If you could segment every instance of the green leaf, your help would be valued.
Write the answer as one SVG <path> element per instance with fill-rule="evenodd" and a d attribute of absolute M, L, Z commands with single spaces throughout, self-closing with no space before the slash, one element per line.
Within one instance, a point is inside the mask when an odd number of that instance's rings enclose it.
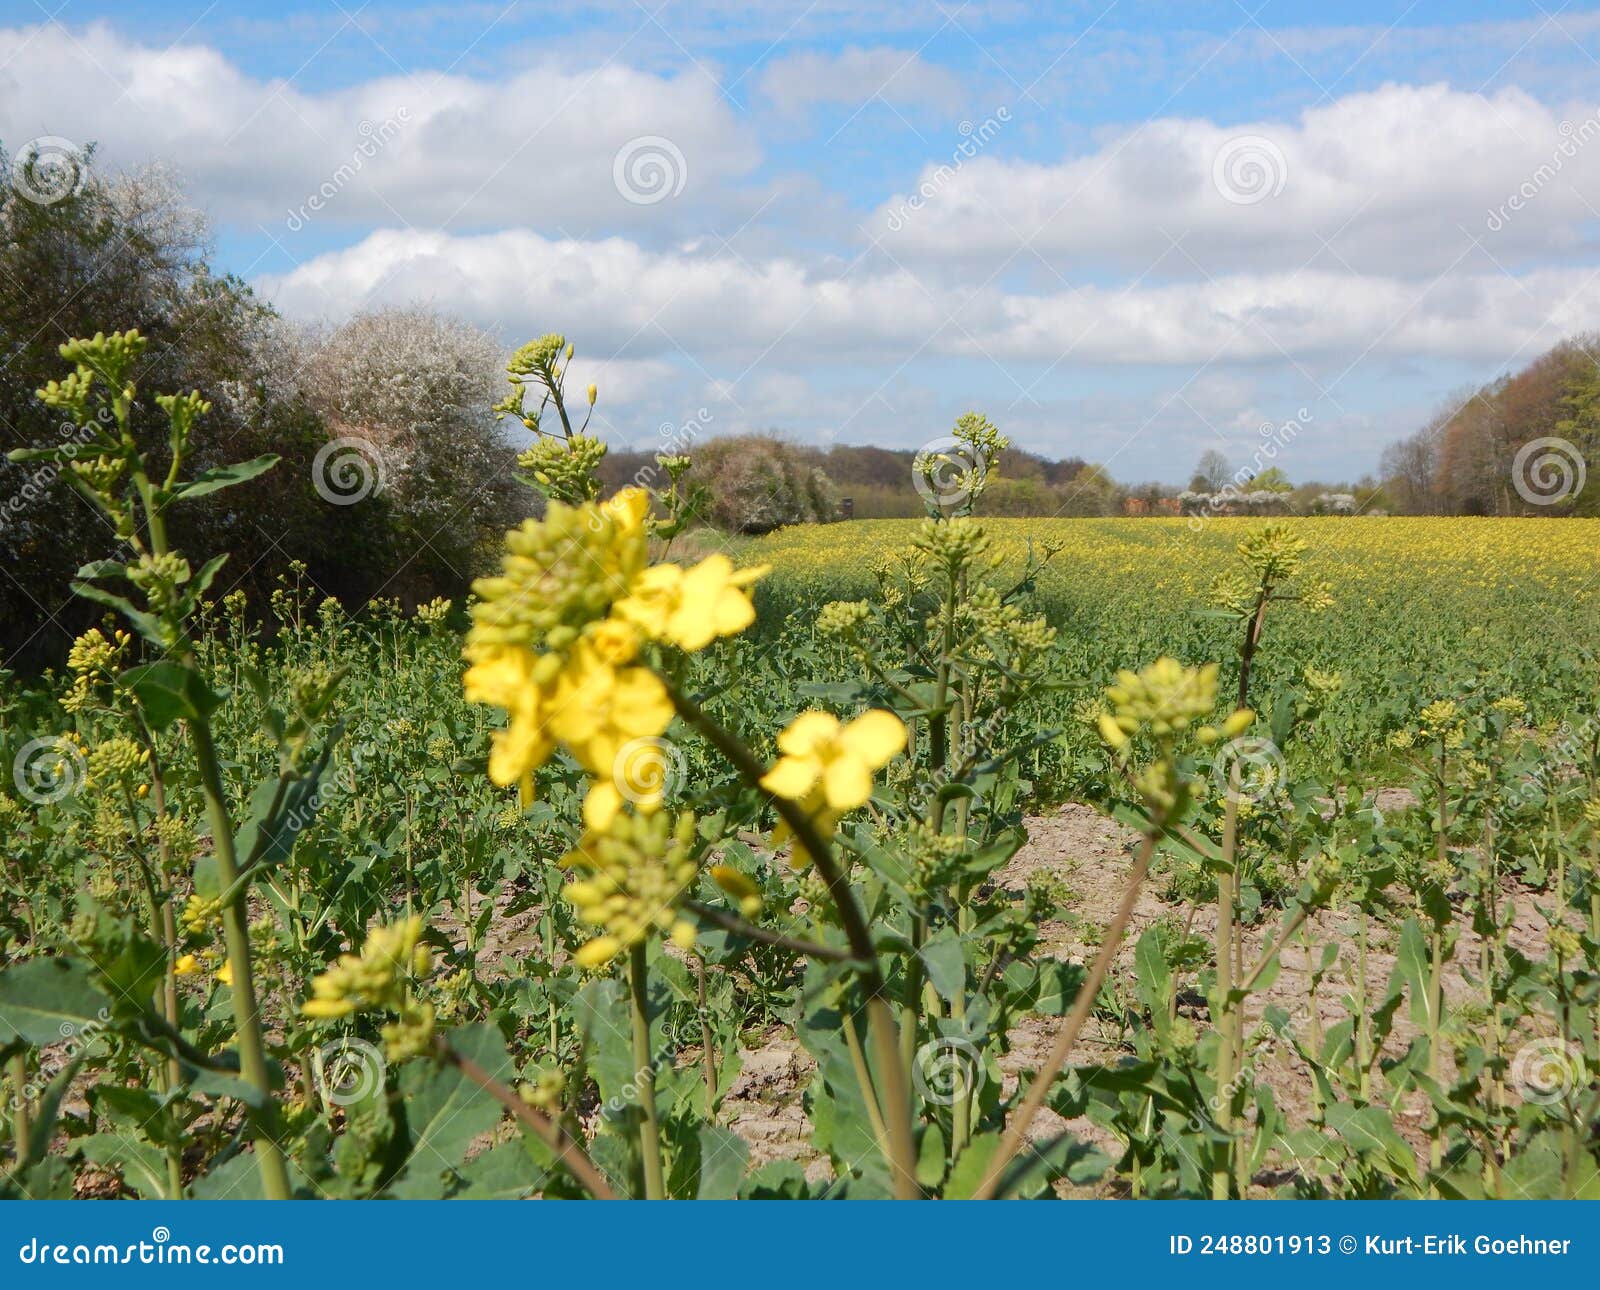
<path fill-rule="evenodd" d="M 460 1167 L 473 1140 L 497 1125 L 504 1111 L 493 1097 L 454 1066 L 414 1060 L 400 1071 L 399 1086 L 404 1129 L 409 1141 L 409 1156 L 400 1178 L 388 1189 L 395 1197 L 405 1199 L 439 1198 L 445 1193 L 444 1181 Z M 499 1031 L 490 1025 L 480 1024 L 452 1031 L 445 1038 L 453 1049 L 497 1079 L 504 1081 L 514 1076 Z"/>
<path fill-rule="evenodd" d="M 220 705 L 221 697 L 211 690 L 203 677 L 193 668 L 172 660 L 154 662 L 124 671 L 118 681 L 138 697 L 153 730 L 164 730 L 176 720 L 204 720 Z"/>
<path fill-rule="evenodd" d="M 91 967 L 78 959 L 48 958 L 20 962 L 0 972 L 0 1046 L 16 1037 L 36 1046 L 56 1044 L 104 1026 L 111 1002 L 98 986 Z"/>
<path fill-rule="evenodd" d="M 156 1147 L 127 1133 L 114 1131 L 97 1133 L 83 1141 L 81 1148 L 85 1159 L 116 1170 L 126 1186 L 142 1199 L 167 1198 L 165 1157 Z"/>
<path fill-rule="evenodd" d="M 330 760 L 335 740 L 331 737 L 322 755 L 306 773 L 283 786 L 279 775 L 269 776 L 260 782 L 252 794 L 247 816 L 235 838 L 235 849 L 246 865 L 275 864 L 287 859 L 299 834 L 312 823 L 321 804 L 320 784 Z"/>
<path fill-rule="evenodd" d="M 927 972 L 928 980 L 940 997 L 947 1001 L 953 1001 L 965 990 L 966 980 L 965 950 L 961 939 L 953 927 L 947 925 L 928 939 L 918 951 L 918 956 Z"/>
<path fill-rule="evenodd" d="M 88 1054 L 89 1046 L 85 1044 L 79 1046 L 65 1067 L 52 1078 L 39 1099 L 31 1125 L 23 1163 L 42 1161 L 46 1157 L 59 1115 L 61 1104 L 72 1082 Z"/>
<path fill-rule="evenodd" d="M 454 1199 L 473 1200 L 489 1199 L 500 1200 L 523 1199 L 544 1186 L 552 1175 L 535 1160 L 528 1149 L 529 1138 L 525 1136 L 516 1140 L 500 1143 L 463 1165 L 458 1172 L 464 1186 Z"/>
<path fill-rule="evenodd" d="M 945 1199 L 971 1199 L 982 1181 L 999 1143 L 999 1135 L 995 1133 L 984 1133 L 975 1136 L 957 1158 L 950 1172 L 944 1191 Z"/>
<path fill-rule="evenodd" d="M 71 590 L 80 597 L 105 605 L 121 613 L 145 639 L 163 650 L 167 647 L 160 623 L 154 616 L 135 608 L 128 599 L 103 590 L 88 583 L 76 581 L 71 584 Z"/>
<path fill-rule="evenodd" d="M 702 1200 L 732 1199 L 736 1197 L 748 1157 L 748 1147 L 738 1135 L 726 1127 L 702 1123 L 698 1130 L 700 1157 L 699 1184 L 696 1198 Z"/>
<path fill-rule="evenodd" d="M 199 497 L 246 482 L 264 473 L 276 465 L 280 459 L 277 454 L 266 454 L 247 461 L 204 471 L 191 480 L 174 488 L 172 492 L 173 499 Z"/>

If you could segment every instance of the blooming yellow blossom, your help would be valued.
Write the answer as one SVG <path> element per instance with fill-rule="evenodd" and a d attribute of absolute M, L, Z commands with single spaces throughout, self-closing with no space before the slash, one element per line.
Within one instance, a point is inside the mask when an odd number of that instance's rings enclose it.
<path fill-rule="evenodd" d="M 688 570 L 673 564 L 658 565 L 645 570 L 634 583 L 631 594 L 616 605 L 616 613 L 637 625 L 653 639 L 668 641 L 690 652 L 701 650 L 715 639 L 740 633 L 755 621 L 755 610 L 745 589 L 768 572 L 768 565 L 737 571 L 727 556 L 715 553 Z"/>
<path fill-rule="evenodd" d="M 779 735 L 777 742 L 781 757 L 760 781 L 762 786 L 777 796 L 796 801 L 805 800 L 820 783 L 824 805 L 832 811 L 846 811 L 864 805 L 871 796 L 873 774 L 904 749 L 907 736 L 903 723 L 889 711 L 872 710 L 846 724 L 831 714 L 818 711 L 804 712 Z"/>
<path fill-rule="evenodd" d="M 634 739 L 657 737 L 665 731 L 675 712 L 662 680 L 646 667 L 616 668 L 605 662 L 587 641 L 580 644 L 566 670 L 559 676 L 547 708 L 547 724 L 552 734 L 569 748 L 577 761 L 593 775 L 607 781 L 612 777 L 619 749 Z"/>

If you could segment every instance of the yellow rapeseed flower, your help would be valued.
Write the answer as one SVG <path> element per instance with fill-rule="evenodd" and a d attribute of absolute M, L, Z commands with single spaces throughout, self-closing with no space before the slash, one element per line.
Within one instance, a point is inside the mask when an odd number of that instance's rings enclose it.
<path fill-rule="evenodd" d="M 873 772 L 883 767 L 906 746 L 904 723 L 887 711 L 873 709 L 847 724 L 828 713 L 812 711 L 801 714 L 777 737 L 781 756 L 760 782 L 773 795 L 798 802 L 824 836 L 832 834 L 842 814 L 865 804 L 871 797 Z M 789 862 L 797 869 L 814 859 L 798 842 Z M 781 846 L 792 833 L 781 819 L 771 838 L 774 846 Z"/>
<path fill-rule="evenodd" d="M 634 623 L 653 639 L 669 642 L 691 652 L 701 650 L 715 639 L 740 633 L 755 621 L 755 610 L 745 589 L 768 572 L 768 565 L 737 571 L 727 556 L 715 553 L 688 570 L 670 563 L 648 568 L 635 580 L 631 594 L 616 605 L 616 613 Z"/>
<path fill-rule="evenodd" d="M 824 804 L 833 811 L 846 811 L 864 805 L 871 796 L 873 774 L 904 749 L 908 735 L 900 719 L 885 710 L 872 710 L 846 724 L 830 713 L 815 711 L 803 713 L 778 736 L 777 744 L 782 755 L 762 779 L 760 785 L 777 796 L 796 801 L 805 800 L 820 783 Z"/>

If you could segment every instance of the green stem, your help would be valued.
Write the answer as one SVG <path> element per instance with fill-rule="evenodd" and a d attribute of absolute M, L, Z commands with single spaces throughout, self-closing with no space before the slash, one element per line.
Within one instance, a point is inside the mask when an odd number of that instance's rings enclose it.
<path fill-rule="evenodd" d="M 646 1200 L 665 1199 L 664 1175 L 654 1082 L 655 1076 L 649 1036 L 647 945 L 641 940 L 630 949 L 629 974 L 633 1060 L 642 1116 L 640 1136 Z"/>
<path fill-rule="evenodd" d="M 1233 1034 L 1233 1016 L 1236 1006 L 1233 1000 L 1234 926 L 1234 879 L 1233 862 L 1237 815 L 1237 795 L 1231 792 L 1227 798 L 1224 821 L 1223 863 L 1218 875 L 1218 892 L 1216 942 L 1216 998 L 1214 1018 L 1218 1039 L 1216 1074 L 1216 1117 L 1219 1130 L 1226 1138 L 1212 1171 L 1212 1199 L 1228 1200 L 1232 1186 L 1232 1161 L 1236 1149 L 1233 1110 L 1234 1101 L 1235 1053 Z"/>
<path fill-rule="evenodd" d="M 28 1082 L 27 1054 L 19 1051 L 9 1059 L 9 1071 L 12 1090 L 12 1105 L 11 1128 L 15 1159 L 19 1164 L 28 1158 L 28 1140 L 31 1135 L 31 1119 L 29 1101 L 27 1094 Z"/>
<path fill-rule="evenodd" d="M 889 1141 L 888 1132 L 881 1110 L 876 1090 L 859 1036 L 853 1015 L 846 1014 L 841 1027 L 854 1072 L 861 1090 L 868 1117 L 876 1139 L 887 1159 L 889 1153 Z"/>
<path fill-rule="evenodd" d="M 231 991 L 242 1078 L 261 1095 L 262 1106 L 247 1109 L 264 1194 L 267 1199 L 289 1199 L 292 1194 L 284 1155 L 273 1135 L 272 1091 L 254 985 L 246 909 L 246 892 L 238 889 L 223 907 L 222 918 L 231 977 Z M 225 892 L 235 887 L 238 875 L 232 828 L 224 794 L 219 761 L 208 722 L 199 718 L 189 724 L 212 836 L 219 884 Z"/>
<path fill-rule="evenodd" d="M 836 865 L 829 839 L 824 838 L 813 820 L 798 803 L 774 796 L 773 805 L 823 879 L 853 953 L 868 997 L 867 1010 L 874 1055 L 880 1066 L 886 1122 L 889 1134 L 889 1163 L 896 1199 L 916 1199 L 921 1193 L 915 1178 L 916 1152 L 910 1113 L 910 1090 L 905 1067 L 901 1061 L 894 1019 L 886 1001 L 887 991 L 871 933 L 844 872 Z M 765 769 L 742 741 L 711 718 L 695 702 L 662 677 L 672 703 L 685 722 L 702 733 L 752 787 L 759 787 Z"/>

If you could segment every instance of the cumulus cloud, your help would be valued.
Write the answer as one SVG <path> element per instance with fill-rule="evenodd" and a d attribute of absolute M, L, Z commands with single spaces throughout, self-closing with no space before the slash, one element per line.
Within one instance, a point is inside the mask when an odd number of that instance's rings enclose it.
<path fill-rule="evenodd" d="M 974 292 L 904 268 L 882 269 L 859 263 L 840 272 L 822 274 L 791 258 L 761 260 L 652 251 L 620 237 L 586 242 L 512 230 L 480 235 L 385 231 L 261 281 L 262 290 L 289 314 L 338 316 L 373 304 L 425 299 L 465 310 L 482 324 L 535 332 L 547 329 L 553 315 L 578 301 L 595 344 L 636 357 L 685 353 L 699 360 L 777 367 L 846 357 L 869 363 L 948 353 L 1036 364 L 1197 364 L 1275 361 L 1302 356 L 1398 354 L 1494 358 L 1547 338 L 1600 325 L 1600 294 L 1568 270 L 1539 269 L 1517 276 L 1497 272 L 1451 276 L 1435 280 L 1317 270 L 1272 274 L 1238 273 L 1201 281 L 1102 286 L 1024 294 L 989 287 Z"/>
<path fill-rule="evenodd" d="M 1192 278 L 1239 269 L 1294 269 L 1311 262 L 1326 270 L 1418 276 L 1439 272 L 1466 259 L 1473 270 L 1570 253 L 1586 242 L 1600 188 L 1600 119 L 1593 104 L 1563 115 L 1515 87 L 1489 95 L 1432 86 L 1391 85 L 1304 110 L 1294 122 L 1262 121 L 1225 126 L 1204 120 L 1163 118 L 1118 134 L 1092 152 L 1049 165 L 986 155 L 929 165 L 919 176 L 918 188 L 885 201 L 865 226 L 896 258 L 963 262 L 987 272 L 1029 250 L 1063 274 L 1106 268 Z"/>
<path fill-rule="evenodd" d="M 665 77 L 613 62 L 574 70 L 542 64 L 494 80 L 435 73 L 374 78 L 343 89 L 312 93 L 286 80 L 256 79 L 209 47 L 146 47 L 98 24 L 78 33 L 55 26 L 0 31 L 0 112 L 10 144 L 45 133 L 100 145 L 104 157 L 120 165 L 160 157 L 176 165 L 217 220 L 278 228 L 316 220 L 356 226 L 379 224 L 481 228 L 522 222 L 586 232 L 632 227 L 658 229 L 700 221 L 760 159 L 758 143 L 711 81 L 696 71 Z M 683 181 L 671 205 L 631 203 L 619 191 L 613 171 L 618 150 L 644 136 L 669 140 Z"/>

